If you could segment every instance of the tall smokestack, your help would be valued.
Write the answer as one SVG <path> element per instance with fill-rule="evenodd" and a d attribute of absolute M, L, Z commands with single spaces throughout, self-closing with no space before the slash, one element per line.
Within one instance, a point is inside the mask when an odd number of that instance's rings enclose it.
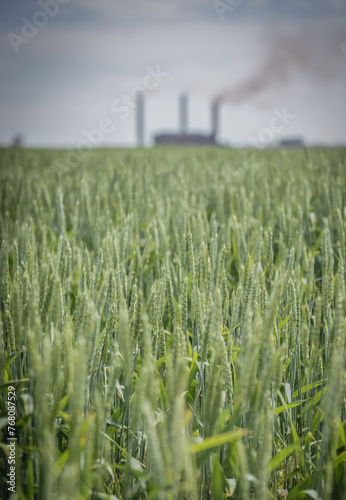
<path fill-rule="evenodd" d="M 144 144 L 144 94 L 140 91 L 136 93 L 136 99 L 135 99 L 137 104 L 136 113 L 136 130 L 137 146 L 141 148 Z"/>
<path fill-rule="evenodd" d="M 180 123 L 180 132 L 182 133 L 186 133 L 187 131 L 188 111 L 188 98 L 186 94 L 182 94 L 179 99 L 179 103 Z"/>
<path fill-rule="evenodd" d="M 212 136 L 216 139 L 218 133 L 219 125 L 219 105 L 218 103 L 214 101 L 212 104 L 211 111 L 211 120 L 212 132 Z"/>

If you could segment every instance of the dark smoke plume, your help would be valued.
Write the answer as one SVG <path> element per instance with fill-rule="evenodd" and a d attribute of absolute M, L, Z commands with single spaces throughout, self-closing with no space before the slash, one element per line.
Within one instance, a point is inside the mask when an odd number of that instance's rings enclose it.
<path fill-rule="evenodd" d="M 218 103 L 228 101 L 236 104 L 252 98 L 271 85 L 284 85 L 289 82 L 294 71 L 298 71 L 320 81 L 335 79 L 340 73 L 342 63 L 339 52 L 339 44 L 343 37 L 344 33 L 334 32 L 332 37 L 326 37 L 306 28 L 301 34 L 295 37 L 291 36 L 275 35 L 271 38 L 266 58 L 259 71 L 246 80 L 228 89 L 223 90 L 215 96 L 214 101 Z"/>

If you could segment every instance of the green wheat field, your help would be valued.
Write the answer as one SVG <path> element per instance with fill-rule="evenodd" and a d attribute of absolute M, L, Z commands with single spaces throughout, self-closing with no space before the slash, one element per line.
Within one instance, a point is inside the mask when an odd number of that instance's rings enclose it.
<path fill-rule="evenodd" d="M 338 500 L 346 498 L 345 300 L 346 150 L 336 149 L 251 151 L 223 149 L 94 150 L 78 164 L 66 165 L 66 152 L 11 149 L 0 150 L 1 232 L 0 267 L 0 497 L 22 500 L 114 499 L 238 499 L 243 500 L 290 499 Z M 15 494 L 8 491 L 8 402 L 10 388 L 15 388 L 16 480 Z"/>

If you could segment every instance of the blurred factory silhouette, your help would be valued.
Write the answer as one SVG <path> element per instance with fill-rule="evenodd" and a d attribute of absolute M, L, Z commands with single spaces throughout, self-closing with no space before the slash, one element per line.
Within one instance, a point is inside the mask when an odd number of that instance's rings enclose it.
<path fill-rule="evenodd" d="M 212 146 L 210 145 L 218 146 L 217 137 L 218 131 L 219 111 L 219 107 L 218 103 L 214 102 L 211 107 L 211 134 L 188 132 L 188 96 L 185 94 L 181 94 L 179 98 L 179 120 L 180 130 L 175 133 L 160 133 L 155 135 L 155 145 L 173 144 L 180 145 L 197 145 L 201 146 L 206 145 Z"/>
<path fill-rule="evenodd" d="M 180 102 L 180 129 L 181 133 L 185 133 L 187 132 L 188 122 L 188 98 L 186 94 L 181 94 L 179 104 Z"/>
<path fill-rule="evenodd" d="M 291 138 L 284 138 L 279 142 L 278 146 L 282 148 L 300 148 L 304 147 L 304 140 L 300 137 L 293 137 Z"/>
<path fill-rule="evenodd" d="M 207 146 L 225 146 L 219 139 L 219 111 L 222 100 L 216 99 L 211 103 L 210 115 L 211 133 L 191 132 L 188 131 L 188 97 L 186 93 L 179 96 L 179 130 L 176 132 L 163 132 L 155 134 L 154 139 L 154 145 L 184 145 Z M 137 105 L 136 112 L 136 138 L 137 146 L 141 147 L 145 146 L 144 142 L 145 132 L 144 134 L 145 122 L 144 102 L 145 98 L 144 93 L 138 92 L 136 98 Z M 267 141 L 260 146 L 264 147 L 300 148 L 304 146 L 304 140 L 300 137 L 284 137 L 280 139 Z M 241 147 L 257 147 L 249 141 L 241 144 Z M 235 143 L 232 147 L 239 147 Z"/>
<path fill-rule="evenodd" d="M 257 147 L 248 137 L 255 137 L 268 126 L 272 109 L 285 107 L 298 117 L 288 127 L 260 146 L 275 147 L 282 139 L 289 140 L 282 147 L 299 147 L 296 138 L 303 137 L 307 146 L 320 145 L 331 146 L 345 144 L 346 114 L 346 0 L 308 0 L 300 1 L 255 0 L 233 2 L 238 7 L 226 12 L 222 22 L 214 8 L 215 4 L 226 6 L 228 2 L 185 0 L 134 0 L 126 2 L 84 0 L 66 1 L 40 0 L 39 4 L 67 4 L 42 30 L 31 22 L 39 13 L 36 0 L 18 0 L 4 3 L 0 25 L 3 43 L 1 47 L 0 143 L 10 146 L 16 134 L 22 133 L 27 147 L 78 147 L 86 141 L 85 132 L 99 128 L 97 144 L 89 140 L 89 146 L 114 147 L 150 146 L 161 143 L 184 144 L 218 144 L 235 147 Z M 106 132 L 100 130 L 99 124 L 102 119 L 111 120 Z M 144 102 L 136 102 L 135 94 L 141 89 L 145 97 Z M 214 100 L 220 105 L 211 112 L 208 104 Z M 31 37 L 31 28 L 37 35 Z"/>
<path fill-rule="evenodd" d="M 144 145 L 144 126 L 145 128 L 144 119 L 144 96 L 143 92 L 137 92 L 136 95 L 136 101 L 137 105 L 136 110 L 136 130 L 137 146 L 139 147 L 143 147 Z"/>

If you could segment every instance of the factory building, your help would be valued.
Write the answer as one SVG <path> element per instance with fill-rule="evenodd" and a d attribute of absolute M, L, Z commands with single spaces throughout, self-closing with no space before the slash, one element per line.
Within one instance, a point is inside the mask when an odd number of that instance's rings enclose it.
<path fill-rule="evenodd" d="M 175 145 L 196 145 L 200 146 L 205 145 L 214 146 L 218 145 L 217 140 L 219 116 L 219 107 L 217 103 L 213 103 L 211 109 L 211 134 L 193 133 L 188 133 L 188 98 L 186 94 L 180 95 L 179 104 L 179 116 L 180 128 L 179 132 L 173 133 L 164 133 L 155 135 L 155 145 Z"/>
<path fill-rule="evenodd" d="M 143 92 L 137 92 L 136 95 L 136 99 L 135 99 L 137 104 L 136 111 L 136 134 L 137 146 L 139 147 L 143 147 L 144 145 L 144 104 L 145 100 Z"/>
<path fill-rule="evenodd" d="M 215 146 L 219 145 L 217 141 L 219 124 L 219 107 L 218 103 L 214 102 L 211 107 L 211 134 L 195 133 L 188 132 L 188 97 L 185 93 L 179 96 L 179 132 L 163 133 L 156 134 L 154 139 L 155 145 L 193 145 L 202 146 L 204 145 Z M 145 104 L 144 94 L 139 92 L 138 91 L 136 98 L 137 105 L 136 108 L 136 138 L 137 146 L 140 147 L 144 146 L 144 134 L 145 120 L 144 116 L 145 112 L 144 108 Z"/>

